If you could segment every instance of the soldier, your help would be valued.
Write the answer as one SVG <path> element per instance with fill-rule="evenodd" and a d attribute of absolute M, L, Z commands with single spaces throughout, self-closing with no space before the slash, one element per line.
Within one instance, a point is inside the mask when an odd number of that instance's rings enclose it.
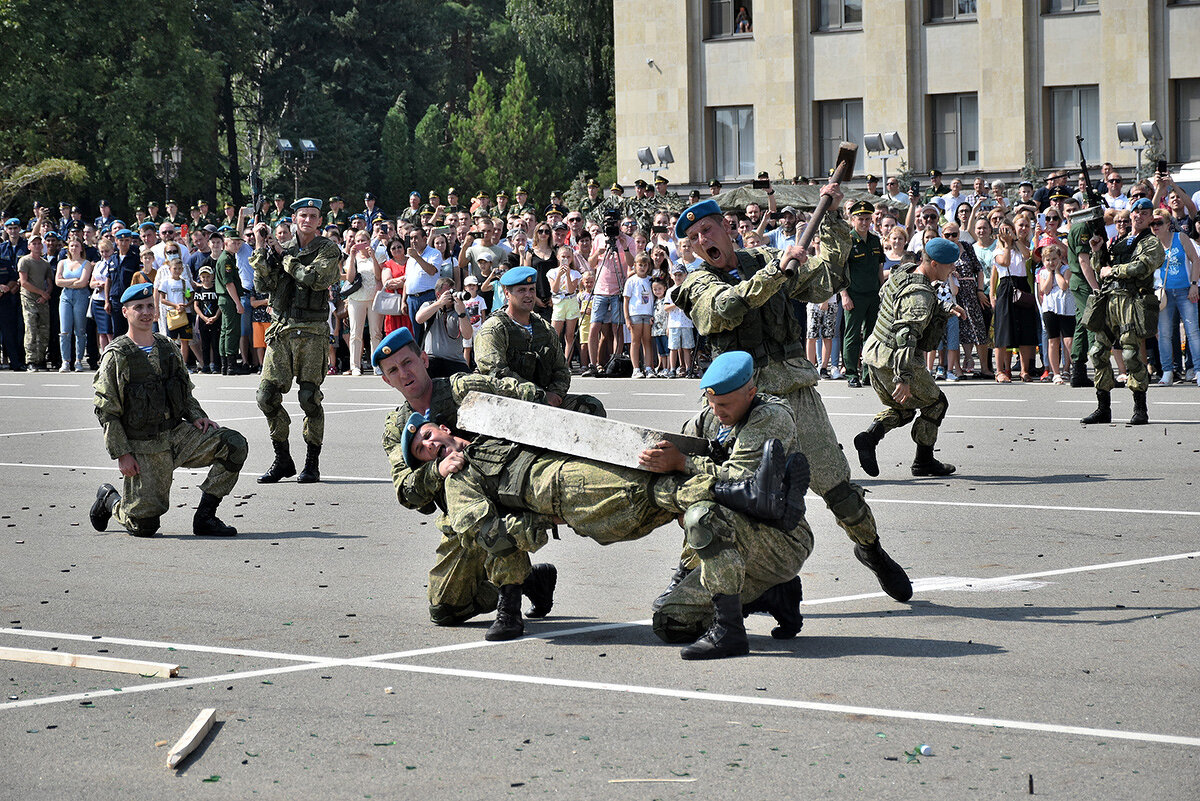
<path fill-rule="evenodd" d="M 363 215 L 366 222 L 368 231 L 373 230 L 376 221 L 388 218 L 384 211 L 377 206 L 377 198 L 371 193 L 368 192 L 364 194 L 364 207 Z"/>
<path fill-rule="evenodd" d="M 536 300 L 537 271 L 530 267 L 519 267 L 505 271 L 500 280 L 507 306 L 490 314 L 474 338 L 474 353 L 478 371 L 498 378 L 509 377 L 531 382 L 546 391 L 546 404 L 574 411 L 580 411 L 598 416 L 606 416 L 603 406 L 593 395 L 568 395 L 571 376 L 560 339 L 551 324 L 539 315 L 532 313 Z"/>
<path fill-rule="evenodd" d="M 279 223 L 284 218 L 288 216 L 286 198 L 281 194 L 275 194 L 272 199 L 273 204 L 273 208 L 267 218 L 267 223 L 273 227 Z"/>
<path fill-rule="evenodd" d="M 654 180 L 655 199 L 673 198 L 668 188 L 670 182 L 665 176 L 657 175 Z"/>
<path fill-rule="evenodd" d="M 150 200 L 146 205 L 145 220 L 151 222 L 156 226 L 162 223 L 166 219 L 159 214 L 159 205 L 156 200 Z"/>
<path fill-rule="evenodd" d="M 341 197 L 336 195 L 329 198 L 329 210 L 325 215 L 325 221 L 326 225 L 335 225 L 343 234 L 349 225 L 349 218 L 344 209 L 344 202 Z"/>
<path fill-rule="evenodd" d="M 602 187 L 595 178 L 589 178 L 586 183 L 587 198 L 582 199 L 575 210 L 581 213 L 583 217 L 587 218 L 591 217 L 592 213 L 600 204 L 602 199 L 600 196 Z"/>
<path fill-rule="evenodd" d="M 880 302 L 880 289 L 884 282 L 883 265 L 885 258 L 881 241 L 870 229 L 874 206 L 868 201 L 861 201 L 851 206 L 851 246 L 846 265 L 847 287 L 841 291 L 842 307 L 845 312 L 845 324 L 843 334 L 843 365 L 850 388 L 860 388 L 862 384 L 860 377 L 860 359 L 864 341 L 874 329 Z"/>
<path fill-rule="evenodd" d="M 221 522 L 215 514 L 221 499 L 233 489 L 249 451 L 245 438 L 234 429 L 223 428 L 207 417 L 194 396 L 192 384 L 178 347 L 167 337 L 153 332 L 156 315 L 152 283 L 131 285 L 121 296 L 122 314 L 128 322 L 128 334 L 116 338 L 104 352 L 94 378 L 95 410 L 104 432 L 105 447 L 124 477 L 123 497 L 110 483 L 100 485 L 89 518 L 96 531 L 104 531 L 113 516 L 133 536 L 150 537 L 158 531 L 161 516 L 170 509 L 170 491 L 173 469 L 211 467 L 201 487 L 202 497 L 193 519 L 193 534 L 201 536 L 234 536 L 236 529 Z"/>
<path fill-rule="evenodd" d="M 409 206 L 400 214 L 399 221 L 408 223 L 414 226 L 419 225 L 422 206 L 420 193 L 416 191 L 411 191 L 408 198 Z M 368 213 L 368 230 L 373 230 L 375 221 Z"/>
<path fill-rule="evenodd" d="M 1093 369 L 1098 408 L 1080 421 L 1086 424 L 1111 423 L 1111 390 L 1116 384 L 1110 361 L 1110 351 L 1116 345 L 1121 346 L 1127 377 L 1126 387 L 1133 393 L 1134 410 L 1130 425 L 1148 424 L 1147 393 L 1149 374 L 1140 354 L 1140 342 L 1157 331 L 1158 302 L 1153 289 L 1154 274 L 1165 262 L 1165 250 L 1150 228 L 1154 219 L 1152 201 L 1140 197 L 1130 205 L 1131 232 L 1127 238 L 1117 240 L 1108 246 L 1108 264 L 1099 271 L 1100 289 L 1091 296 L 1084 316 L 1096 337 L 1089 354 Z M 1098 263 L 1098 255 L 1106 246 L 1102 238 L 1096 235 L 1090 242 L 1093 263 Z"/>
<path fill-rule="evenodd" d="M 203 227 L 210 224 L 217 225 L 219 221 L 214 214 L 210 213 L 208 200 L 201 198 L 196 201 L 196 206 L 199 211 L 199 216 L 194 222 L 192 230 Z"/>
<path fill-rule="evenodd" d="M 819 372 L 803 355 L 803 333 L 793 313 L 790 299 L 822 303 L 844 284 L 843 267 L 849 248 L 849 228 L 834 211 L 824 217 L 820 227 L 821 254 L 813 258 L 794 245 L 782 252 L 767 247 L 736 251 L 717 202 L 709 198 L 684 210 L 676 225 L 676 239 L 688 238 L 705 264 L 691 273 L 675 294 L 675 304 L 691 318 L 699 334 L 707 336 L 714 355 L 730 350 L 746 350 L 755 358 L 755 381 L 762 391 L 778 396 L 791 404 L 798 430 L 796 443 L 812 467 L 812 488 L 821 495 L 839 523 L 855 543 L 856 558 L 874 572 L 886 594 L 901 602 L 911 599 L 911 584 L 903 569 L 881 548 L 873 515 L 864 498 L 864 489 L 850 482 L 849 465 L 839 445 L 817 390 Z M 828 183 L 820 192 L 830 197 L 835 210 L 843 196 L 837 183 Z M 729 275 L 736 268 L 740 281 Z"/>
<path fill-rule="evenodd" d="M 96 217 L 93 224 L 98 231 L 103 233 L 111 229 L 112 225 L 116 218 L 111 214 L 111 207 L 107 199 L 100 199 L 99 206 L 100 216 Z"/>
<path fill-rule="evenodd" d="M 156 229 L 158 224 L 169 222 L 178 229 L 188 223 L 188 218 L 183 215 L 180 211 L 177 202 L 173 199 L 168 199 L 166 205 L 166 212 L 162 219 L 156 222 Z"/>
<path fill-rule="evenodd" d="M 722 185 L 720 181 L 714 179 L 709 181 L 710 196 L 716 196 L 720 194 L 722 190 Z"/>
<path fill-rule="evenodd" d="M 954 270 L 961 251 L 956 243 L 938 236 L 926 244 L 919 264 L 900 265 L 894 268 L 884 288 L 877 322 L 863 352 L 863 362 L 869 369 L 871 384 L 886 409 L 876 415 L 870 427 L 853 438 L 860 464 L 869 476 L 879 476 L 876 448 L 887 432 L 912 422 L 920 411 L 911 433 L 918 449 L 911 470 L 913 476 L 943 476 L 952 474 L 956 468 L 934 458 L 934 449 L 939 427 L 948 409 L 948 400 L 925 368 L 925 352 L 936 347 L 944 335 L 946 322 L 950 314 L 965 319 L 966 313 L 960 305 L 937 299 L 935 283 L 944 283 Z"/>
<path fill-rule="evenodd" d="M 535 206 L 529 199 L 528 193 L 524 186 L 518 186 L 514 192 L 515 200 L 515 204 L 511 212 L 512 214 L 521 215 L 527 212 L 530 212 L 536 215 L 537 211 Z"/>
<path fill-rule="evenodd" d="M 466 207 L 460 205 L 458 192 L 455 187 L 450 187 L 447 192 L 446 203 L 444 210 L 447 215 L 467 211 Z"/>
<path fill-rule="evenodd" d="M 288 445 L 290 418 L 282 404 L 283 395 L 290 391 L 293 378 L 298 382 L 298 402 L 305 415 L 303 436 L 307 446 L 306 463 L 296 482 L 309 483 L 319 481 L 319 460 L 324 430 L 321 385 L 328 370 L 328 289 L 338 277 L 341 252 L 337 245 L 320 234 L 322 200 L 304 197 L 292 205 L 297 234 L 285 247 L 272 237 L 270 229 L 264 222 L 254 226 L 255 250 L 250 260 L 254 270 L 254 290 L 271 295 L 272 322 L 266 333 L 267 347 L 256 401 L 265 415 L 276 458 L 266 473 L 258 478 L 258 483 L 273 483 L 297 473 Z"/>

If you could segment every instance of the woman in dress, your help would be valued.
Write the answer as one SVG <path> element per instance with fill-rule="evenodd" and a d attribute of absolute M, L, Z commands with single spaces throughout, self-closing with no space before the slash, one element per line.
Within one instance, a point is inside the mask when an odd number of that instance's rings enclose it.
<path fill-rule="evenodd" d="M 552 243 L 552 232 L 549 222 L 538 223 L 535 229 L 530 250 L 527 257 L 529 266 L 537 272 L 535 311 L 547 319 L 552 316 L 551 293 L 550 284 L 547 277 L 550 271 L 556 267 L 558 263 Z"/>
<path fill-rule="evenodd" d="M 372 349 L 382 340 L 382 316 L 372 308 L 374 296 L 382 287 L 382 267 L 370 242 L 370 235 L 364 230 L 356 233 L 354 242 L 344 264 L 344 281 L 353 282 L 357 276 L 361 276 L 361 286 L 345 300 L 350 328 L 349 351 L 351 376 L 360 376 L 364 344 L 363 335 L 364 325 L 369 323 Z"/>
<path fill-rule="evenodd" d="M 1011 360 L 1007 350 L 1015 347 L 1019 352 L 1022 382 L 1032 382 L 1033 354 L 1040 338 L 1036 297 L 1030 283 L 1026 263 L 1032 256 L 1028 243 L 1023 236 L 1019 236 L 1012 223 L 1004 220 L 999 226 L 990 285 L 990 296 L 995 312 L 995 336 L 996 380 L 1001 383 L 1011 383 Z M 1034 302 L 1025 302 L 1025 296 Z"/>
<path fill-rule="evenodd" d="M 955 265 L 955 273 L 958 277 L 959 287 L 957 302 L 967 313 L 966 319 L 960 320 L 959 339 L 962 350 L 962 362 L 964 374 L 971 373 L 974 369 L 973 350 L 978 350 L 980 360 L 981 376 L 991 378 L 991 374 L 986 371 L 987 327 L 982 304 L 990 302 L 984 286 L 983 271 L 972 245 L 962 241 L 962 233 L 955 230 L 957 226 L 948 224 L 943 235 L 953 240 L 957 238 L 960 248 L 960 255 Z M 957 237 L 949 235 L 956 232 Z"/>

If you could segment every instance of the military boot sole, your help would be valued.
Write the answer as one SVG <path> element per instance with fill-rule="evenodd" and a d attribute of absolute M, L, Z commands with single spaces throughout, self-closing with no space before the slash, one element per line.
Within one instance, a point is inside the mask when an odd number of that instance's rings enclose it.
<path fill-rule="evenodd" d="M 933 463 L 915 464 L 911 465 L 911 474 L 915 477 L 928 477 L 947 476 L 956 472 L 956 466 L 938 461 Z"/>
<path fill-rule="evenodd" d="M 90 509 L 89 516 L 91 524 L 96 531 L 101 532 L 105 531 L 112 517 L 112 513 L 108 507 L 107 501 L 111 493 L 116 493 L 115 487 L 106 483 L 99 487 L 96 494 L 96 499 Z"/>
<path fill-rule="evenodd" d="M 534 619 L 545 618 L 553 608 L 553 598 L 557 580 L 557 570 L 555 566 L 548 563 L 533 565 L 530 575 L 522 585 L 522 594 L 530 600 L 532 606 L 526 616 Z"/>
<path fill-rule="evenodd" d="M 882 590 L 895 600 L 902 603 L 911 600 L 913 593 L 911 582 L 903 568 L 897 563 L 877 544 L 874 551 L 860 545 L 855 545 L 854 552 L 857 559 L 875 574 Z"/>
<path fill-rule="evenodd" d="M 857 452 L 860 466 L 866 474 L 872 477 L 877 477 L 880 473 L 876 452 L 877 443 L 868 432 L 861 432 L 854 437 L 853 443 Z"/>

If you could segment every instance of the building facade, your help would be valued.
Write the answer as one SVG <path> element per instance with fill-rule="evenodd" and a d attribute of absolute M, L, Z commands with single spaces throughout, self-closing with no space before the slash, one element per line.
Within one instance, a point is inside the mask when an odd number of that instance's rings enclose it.
<path fill-rule="evenodd" d="M 1084 135 L 1088 160 L 1133 166 L 1136 152 L 1118 146 L 1117 122 L 1157 121 L 1163 152 L 1172 163 L 1200 160 L 1200 0 L 614 0 L 617 151 L 618 178 L 627 181 L 639 176 L 638 148 L 670 145 L 676 162 L 663 173 L 675 184 L 741 183 L 765 169 L 773 176 L 826 176 L 842 139 L 861 145 L 857 173 L 880 173 L 882 164 L 862 149 L 864 133 L 898 131 L 906 148 L 887 166 L 895 172 L 901 159 L 916 172 L 939 168 L 949 175 L 1013 175 L 1028 161 L 1043 169 L 1078 164 L 1075 133 Z"/>

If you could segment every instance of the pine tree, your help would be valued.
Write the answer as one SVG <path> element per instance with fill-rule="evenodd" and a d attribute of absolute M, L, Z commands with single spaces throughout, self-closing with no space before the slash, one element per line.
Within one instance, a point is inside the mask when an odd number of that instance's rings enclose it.
<path fill-rule="evenodd" d="M 449 158 L 446 145 L 447 119 L 444 111 L 440 105 L 430 105 L 414 130 L 414 141 L 412 151 L 413 165 L 411 182 L 404 190 L 403 201 L 394 208 L 401 209 L 407 207 L 407 193 L 415 189 L 423 192 L 425 188 L 444 186 L 448 178 L 448 164 Z"/>
<path fill-rule="evenodd" d="M 471 91 L 468 101 L 466 114 L 452 114 L 449 121 L 449 129 L 452 154 L 449 158 L 457 181 L 461 184 L 476 190 L 481 189 L 490 193 L 498 189 L 499 170 L 494 149 L 497 137 L 496 118 L 492 88 L 481 72 Z"/>
<path fill-rule="evenodd" d="M 514 63 L 512 77 L 505 88 L 492 131 L 496 132 L 492 162 L 499 171 L 498 177 L 502 185 L 526 184 L 536 203 L 546 203 L 551 191 L 558 188 L 563 171 L 555 136 L 555 126 L 548 112 L 538 106 L 524 60 L 518 56 Z"/>
<path fill-rule="evenodd" d="M 407 194 L 414 185 L 412 137 L 407 117 L 405 95 L 401 93 L 387 115 L 383 125 L 380 145 L 383 162 L 384 181 L 381 200 L 383 209 L 396 210 L 405 208 Z"/>

